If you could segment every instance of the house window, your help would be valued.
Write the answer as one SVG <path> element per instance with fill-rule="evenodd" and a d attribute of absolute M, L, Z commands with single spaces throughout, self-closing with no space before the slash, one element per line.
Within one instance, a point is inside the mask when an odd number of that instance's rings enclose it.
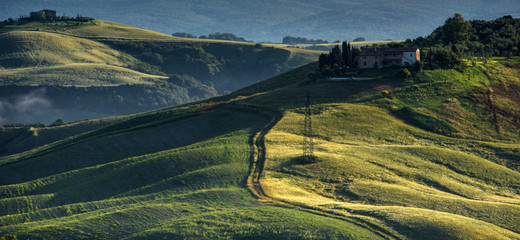
<path fill-rule="evenodd" d="M 410 54 L 410 57 L 413 57 L 413 54 Z"/>
<path fill-rule="evenodd" d="M 366 59 L 366 56 L 364 56 L 364 59 Z"/>
<path fill-rule="evenodd" d="M 364 62 L 365 67 L 367 64 L 367 62 Z"/>

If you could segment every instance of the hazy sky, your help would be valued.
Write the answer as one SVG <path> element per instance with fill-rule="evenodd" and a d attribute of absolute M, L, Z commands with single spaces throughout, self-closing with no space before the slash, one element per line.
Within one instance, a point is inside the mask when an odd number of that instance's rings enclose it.
<path fill-rule="evenodd" d="M 188 32 L 198 35 L 205 35 L 216 32 L 230 32 L 250 40 L 280 42 L 283 37 L 287 35 L 330 40 L 351 40 L 357 37 L 364 37 L 370 40 L 413 38 L 428 34 L 456 12 L 461 12 L 466 19 L 492 19 L 507 15 L 520 16 L 520 0 L 435 0 L 395 0 L 391 1 L 375 0 L 279 0 L 152 0 L 146 1 L 135 0 L 1 0 L 0 20 L 45 8 L 57 10 L 59 15 L 65 14 L 71 16 L 78 14 L 104 20 L 114 21 L 138 27 L 169 34 L 176 32 Z"/>

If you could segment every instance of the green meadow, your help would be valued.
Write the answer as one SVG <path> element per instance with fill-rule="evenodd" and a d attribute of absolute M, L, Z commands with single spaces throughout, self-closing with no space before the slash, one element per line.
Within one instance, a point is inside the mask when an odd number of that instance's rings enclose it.
<path fill-rule="evenodd" d="M 253 152 L 251 144 L 254 134 L 270 120 L 267 116 L 223 108 L 209 112 L 195 113 L 193 107 L 167 110 L 132 117 L 128 119 L 114 119 L 108 127 L 103 122 L 93 123 L 91 132 L 86 123 L 75 123 L 82 126 L 62 126 L 73 131 L 81 129 L 86 132 L 72 137 L 61 136 L 63 140 L 42 146 L 31 151 L 1 158 L 2 184 L 0 191 L 0 236 L 14 234 L 20 239 L 140 239 L 178 238 L 219 239 L 259 239 L 269 236 L 275 239 L 305 238 L 310 239 L 377 239 L 379 236 L 355 224 L 299 211 L 288 207 L 258 202 L 245 187 Z M 39 137 L 48 138 L 62 133 L 54 129 L 40 129 Z"/>
<path fill-rule="evenodd" d="M 392 69 L 361 71 L 364 79 L 338 82 L 311 79 L 295 71 L 236 92 L 245 101 L 270 106 L 283 113 L 283 118 L 266 136 L 267 158 L 262 187 L 267 195 L 278 201 L 368 222 L 395 232 L 396 236 L 413 239 L 518 239 L 520 230 L 517 223 L 520 219 L 520 178 L 519 167 L 520 137 L 517 122 L 519 110 L 517 95 L 511 91 L 519 86 L 517 59 L 507 60 L 496 58 L 485 62 L 469 61 L 464 68 L 445 70 L 440 69 L 417 72 L 407 79 L 398 79 Z M 306 90 L 311 93 L 314 146 L 318 163 L 301 164 L 304 116 L 303 103 Z M 308 65 L 309 70 L 316 66 Z"/>
<path fill-rule="evenodd" d="M 154 111 L 120 117 L 79 121 L 53 127 L 1 128 L 0 138 L 0 237 L 14 235 L 21 239 L 520 239 L 520 145 L 519 58 L 475 58 L 454 69 L 423 70 L 405 78 L 397 77 L 400 69 L 390 68 L 361 70 L 358 79 L 337 82 L 315 76 L 318 63 L 311 63 L 223 96 Z M 115 54 L 109 50 L 125 48 L 129 57 L 142 46 L 153 46 L 165 49 L 178 44 L 160 39 L 155 43 L 126 42 L 122 24 L 97 23 L 87 27 L 65 29 L 62 38 L 76 38 L 78 34 L 89 37 L 82 46 L 88 46 L 93 40 L 107 38 L 100 29 L 121 29 L 119 38 L 97 42 L 108 46 L 104 55 L 87 55 L 101 64 L 104 59 L 119 59 L 122 66 L 138 59 Z M 305 98 L 306 91 L 310 92 L 315 162 L 301 162 Z M 189 53 L 216 55 L 221 49 L 212 45 L 181 50 Z M 252 44 L 241 49 L 269 55 L 257 46 Z M 203 65 L 215 70 L 219 63 L 207 57 Z M 289 53 L 279 50 L 275 54 L 290 56 L 301 49 Z M 259 181 L 251 181 L 261 169 Z M 238 44 L 226 42 L 224 48 Z"/>

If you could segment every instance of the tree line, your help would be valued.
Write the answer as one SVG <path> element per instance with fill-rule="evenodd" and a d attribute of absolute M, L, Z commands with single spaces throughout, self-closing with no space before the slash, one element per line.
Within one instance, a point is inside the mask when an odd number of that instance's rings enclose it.
<path fill-rule="evenodd" d="M 438 27 L 429 35 L 425 37 L 419 37 L 413 40 L 409 39 L 403 42 L 394 42 L 381 45 L 375 44 L 366 48 L 419 48 L 421 53 L 421 60 L 425 67 L 430 69 L 437 68 L 454 68 L 461 64 L 460 58 L 479 57 L 507 57 L 520 56 L 520 19 L 516 19 L 511 16 L 506 16 L 493 20 L 488 21 L 482 20 L 476 20 L 466 21 L 461 14 L 455 12 L 454 16 L 448 18 L 443 25 Z"/>
<path fill-rule="evenodd" d="M 437 48 L 441 48 L 451 51 L 460 57 L 505 57 L 520 56 L 520 20 L 509 15 L 493 20 L 488 21 L 484 20 L 474 20 L 466 21 L 461 14 L 457 13 L 452 17 L 448 18 L 443 25 L 434 30 L 428 37 L 419 37 L 413 40 L 407 39 L 404 44 L 420 48 L 426 48 L 430 47 Z"/>
<path fill-rule="evenodd" d="M 283 38 L 282 43 L 283 44 L 293 45 L 300 44 L 324 44 L 328 43 L 328 41 L 320 39 L 315 39 L 317 40 L 298 37 L 287 36 Z"/>
<path fill-rule="evenodd" d="M 42 14 L 40 17 L 21 16 L 17 19 L 9 18 L 0 22 L 0 27 L 2 27 L 10 25 L 15 25 L 16 23 L 19 25 L 25 24 L 31 22 L 39 22 L 37 21 L 44 22 L 77 22 L 77 23 L 93 21 L 94 19 L 95 18 L 88 17 L 84 17 L 78 14 L 76 17 L 63 16 L 49 17 Z"/>
<path fill-rule="evenodd" d="M 206 35 L 208 36 L 204 35 L 198 37 L 199 39 L 205 39 L 224 40 L 230 41 L 249 42 L 253 42 L 247 40 L 242 37 L 237 37 L 235 34 L 231 33 L 225 33 L 215 32 L 217 33 Z M 177 32 L 172 34 L 172 36 L 186 38 L 197 38 L 197 37 L 197 36 L 190 33 L 182 32 Z"/>
<path fill-rule="evenodd" d="M 337 45 L 331 50 L 329 54 L 321 54 L 319 57 L 319 68 L 322 74 L 329 77 L 333 75 L 338 76 L 344 74 L 351 68 L 355 67 L 354 58 L 362 51 L 358 48 L 353 48 L 350 42 L 344 41 L 341 48 Z"/>

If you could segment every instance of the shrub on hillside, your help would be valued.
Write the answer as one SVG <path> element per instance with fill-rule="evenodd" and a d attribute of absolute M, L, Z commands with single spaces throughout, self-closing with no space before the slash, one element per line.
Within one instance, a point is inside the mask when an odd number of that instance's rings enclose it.
<path fill-rule="evenodd" d="M 52 126 L 57 126 L 64 125 L 65 123 L 65 121 L 61 118 L 58 119 L 48 126 L 54 127 Z"/>
<path fill-rule="evenodd" d="M 316 163 L 322 161 L 316 156 L 305 156 L 307 157 L 302 156 L 295 159 L 297 164 L 309 164 Z"/>
<path fill-rule="evenodd" d="M 430 115 L 419 112 L 409 107 L 403 107 L 403 108 L 396 110 L 395 113 L 397 115 L 402 119 L 409 123 L 425 130 L 434 132 L 442 134 L 450 135 L 456 132 L 456 130 L 451 124 L 446 121 Z"/>
<path fill-rule="evenodd" d="M 403 68 L 402 70 L 397 73 L 397 77 L 404 79 L 409 77 L 410 75 L 411 77 L 411 73 L 407 68 Z"/>

